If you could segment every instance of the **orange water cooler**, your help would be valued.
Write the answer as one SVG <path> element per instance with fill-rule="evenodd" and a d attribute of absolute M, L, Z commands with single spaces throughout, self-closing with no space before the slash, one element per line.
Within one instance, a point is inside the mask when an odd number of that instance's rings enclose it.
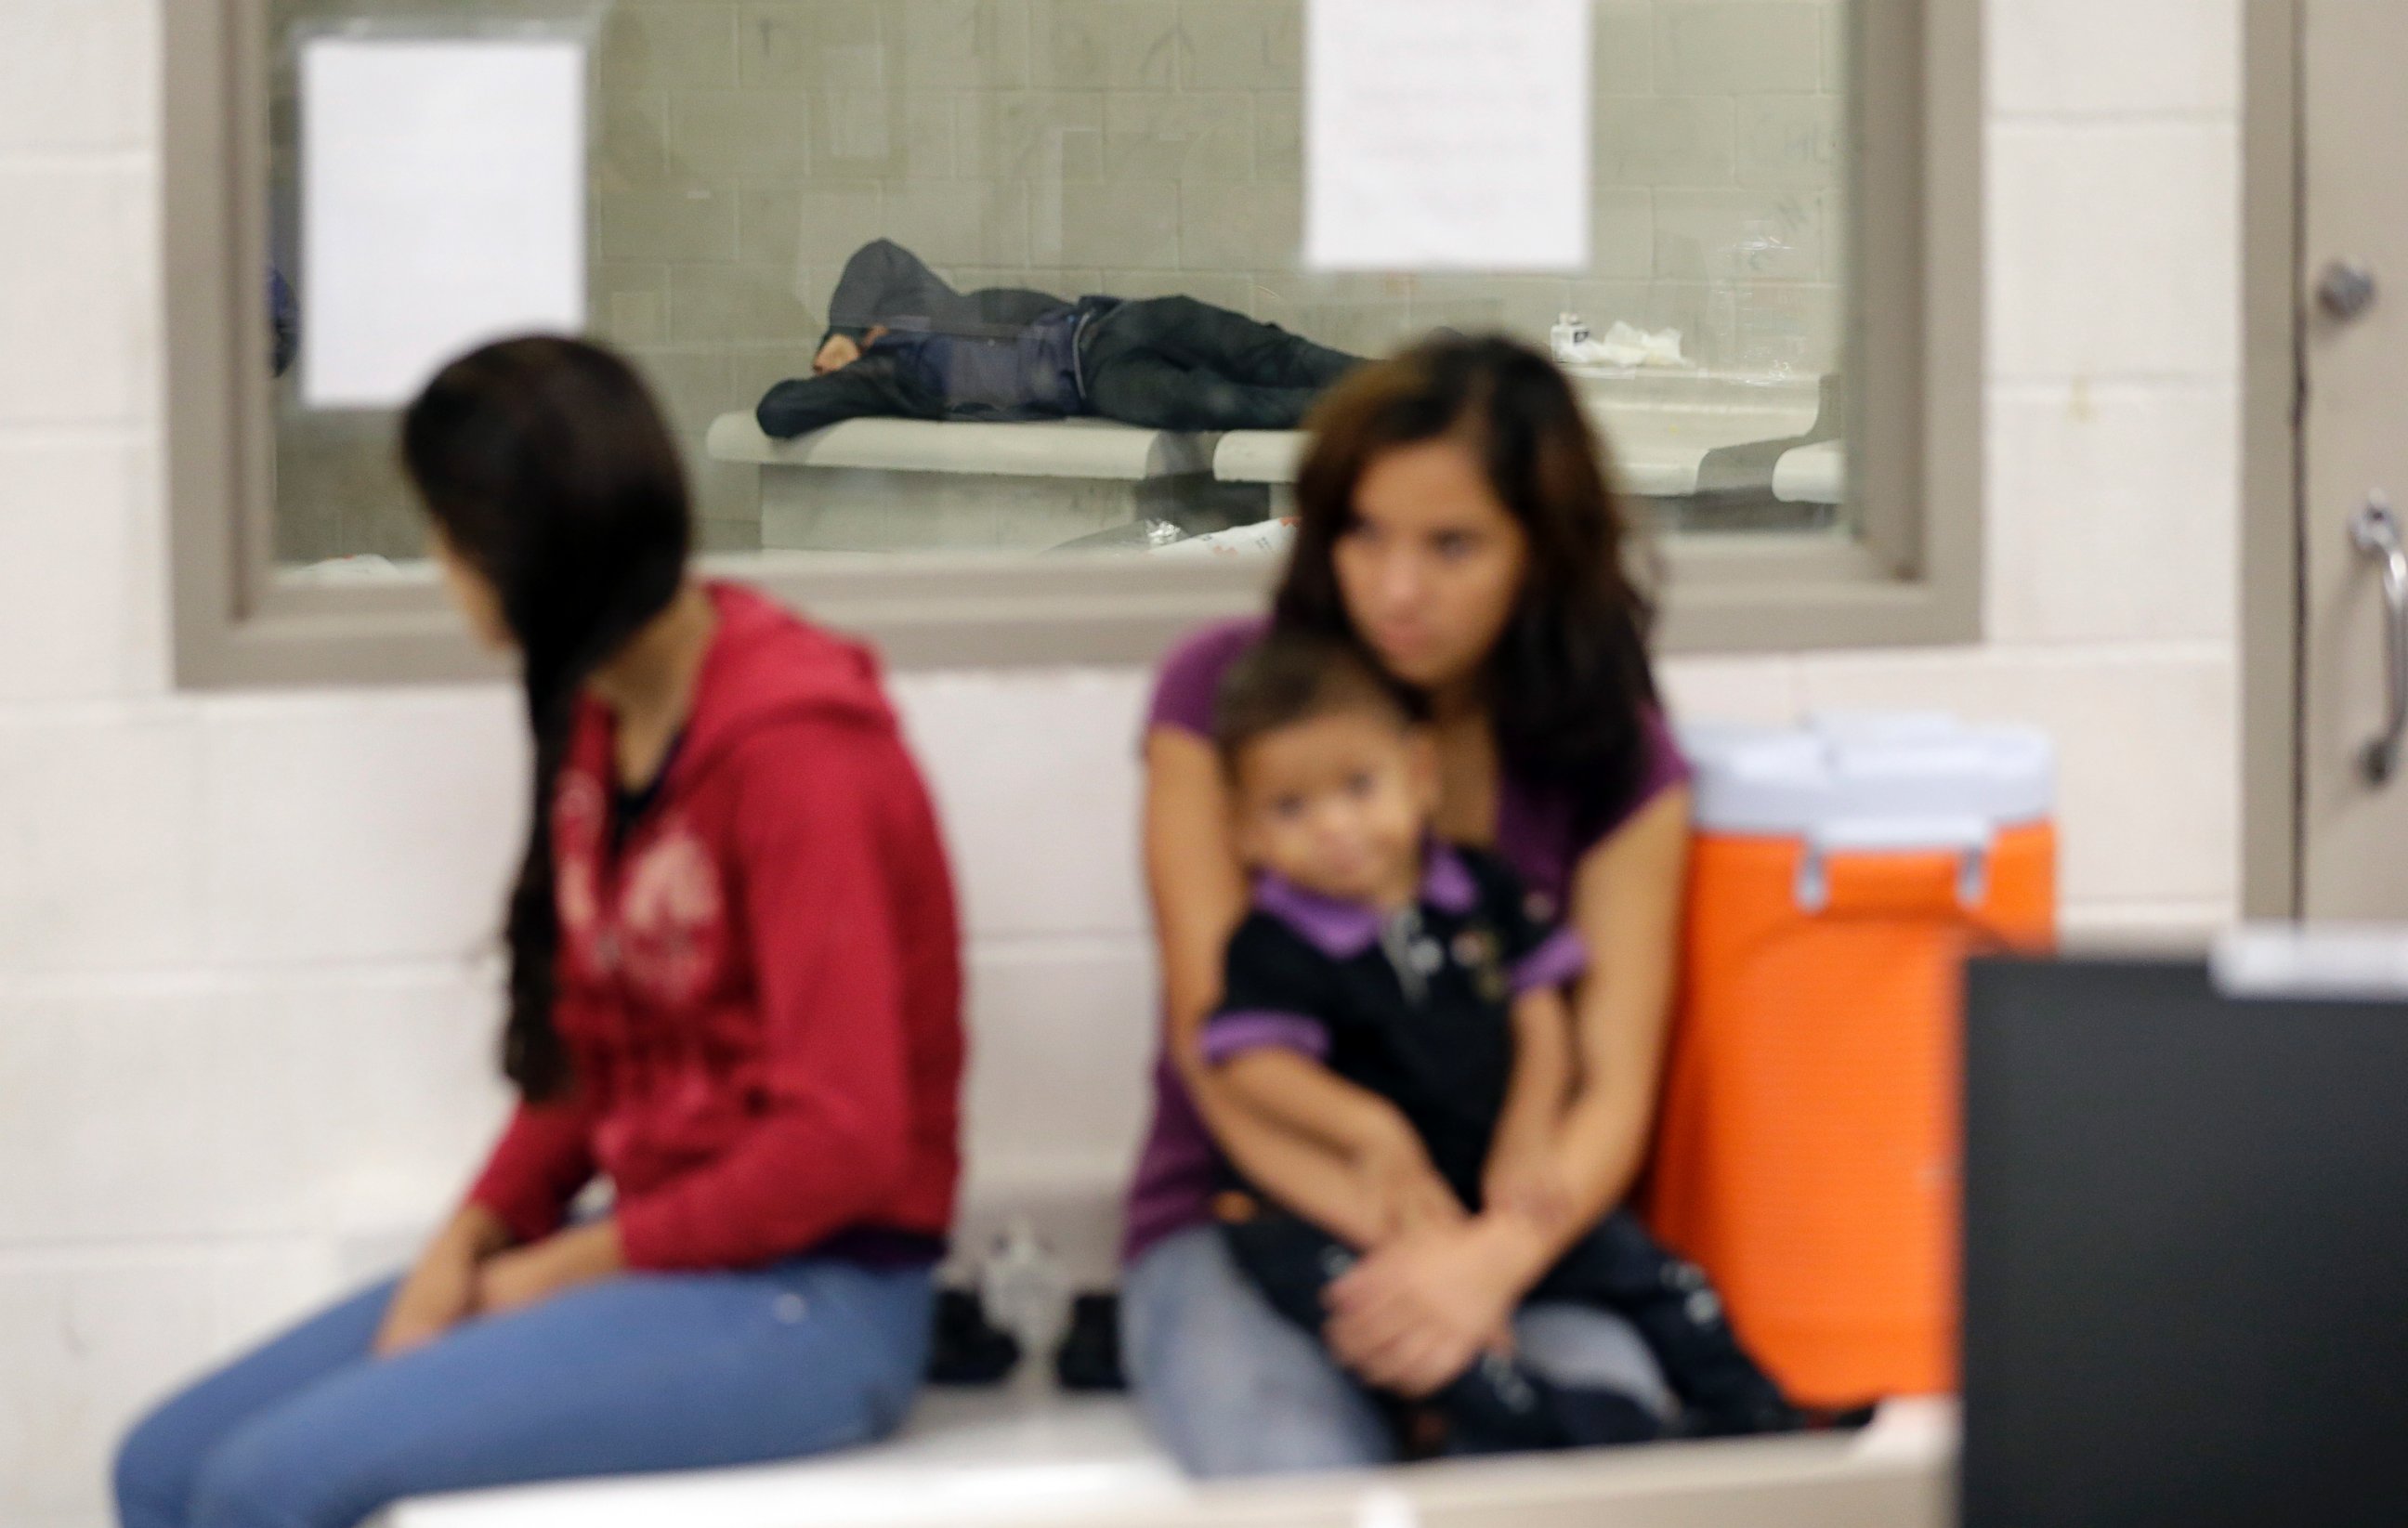
<path fill-rule="evenodd" d="M 2045 948 L 2055 929 L 2054 768 L 2048 739 L 2030 730 L 1968 727 L 1944 715 L 1829 716 L 1791 730 L 1703 726 L 1682 733 L 1697 772 L 1695 837 L 1680 1000 L 1645 1204 L 1658 1235 L 1711 1271 L 1742 1337 L 1799 1400 L 1826 1406 L 1956 1388 L 1959 962 L 1971 950 Z"/>

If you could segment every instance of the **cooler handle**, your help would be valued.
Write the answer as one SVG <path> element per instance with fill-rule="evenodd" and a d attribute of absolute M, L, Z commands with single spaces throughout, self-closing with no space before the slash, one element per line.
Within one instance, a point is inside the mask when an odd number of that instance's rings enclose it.
<path fill-rule="evenodd" d="M 1809 828 L 1793 892 L 1799 908 L 1812 914 L 1825 911 L 1830 902 L 1829 860 L 1842 853 L 1930 853 L 1954 851 L 1959 858 L 1956 890 L 1958 902 L 1967 912 L 1980 908 L 1987 894 L 1987 863 L 1995 834 L 1988 820 L 1972 816 L 1903 816 L 1893 818 L 1855 818 Z"/>

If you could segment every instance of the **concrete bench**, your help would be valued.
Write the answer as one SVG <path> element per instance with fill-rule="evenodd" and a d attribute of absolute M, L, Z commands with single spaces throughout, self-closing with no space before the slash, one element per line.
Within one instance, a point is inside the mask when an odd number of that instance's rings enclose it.
<path fill-rule="evenodd" d="M 852 420 L 788 440 L 767 436 L 750 413 L 729 413 L 713 421 L 705 448 L 711 460 L 756 465 L 760 475 L 763 550 L 832 551 L 1039 550 L 1142 518 L 1162 518 L 1182 495 L 1210 484 L 1213 437 L 1150 430 L 1093 419 L 1004 423 L 944 422 L 886 418 Z"/>
<path fill-rule="evenodd" d="M 1234 431 L 1221 436 L 1212 459 L 1213 476 L 1222 482 L 1266 485 L 1269 493 L 1268 510 L 1275 519 L 1294 514 L 1294 485 L 1299 474 L 1309 436 L 1303 431 Z"/>
<path fill-rule="evenodd" d="M 1844 502 L 1846 492 L 1846 458 L 1844 442 L 1834 440 L 1799 448 L 1784 454 L 1776 464 L 1772 482 L 1773 496 L 1785 502 L 1836 506 Z"/>
<path fill-rule="evenodd" d="M 1593 421 L 1605 436 L 1623 491 L 1649 498 L 1686 498 L 1701 493 L 1770 487 L 1772 453 L 1762 450 L 1811 437 L 1826 419 L 1825 379 L 1816 377 L 1765 378 L 1716 373 L 1659 373 L 1570 370 Z M 1303 461 L 1305 433 L 1246 431 L 1222 435 L 1212 459 L 1212 473 L 1223 481 L 1273 485 L 1273 513 L 1292 513 L 1292 489 Z"/>
<path fill-rule="evenodd" d="M 1145 1511 L 1182 1503 L 1194 1492 L 1180 1472 L 1151 1445 L 1132 1407 L 1119 1399 L 1056 1396 L 1020 1385 L 995 1392 L 930 1391 L 899 1436 L 880 1445 L 788 1464 L 582 1481 L 420 1499 L 393 1507 L 385 1528 L 812 1528 L 930 1521 L 957 1528 L 1106 1506 L 1124 1511 Z"/>
<path fill-rule="evenodd" d="M 1814 437 L 1835 421 L 1838 395 L 1832 380 L 1818 377 L 1771 377 L 1720 371 L 1676 373 L 1590 371 L 1573 367 L 1570 373 L 1593 421 L 1603 434 L 1625 492 L 1646 497 L 1670 499 L 1769 492 L 1773 463 L 1780 451 Z"/>
<path fill-rule="evenodd" d="M 1739 440 L 1726 438 L 1733 431 L 1701 429 L 1694 421 L 1662 421 L 1626 411 L 1598 422 L 1606 427 L 1619 483 L 1626 493 L 1651 497 L 1685 497 L 1698 491 L 1701 464 L 1711 451 L 1760 438 L 1747 434 Z M 1249 432 L 1224 435 L 1213 462 L 1214 475 L 1224 481 L 1258 482 L 1272 486 L 1274 513 L 1292 513 L 1293 487 L 1299 473 L 1307 437 L 1303 432 Z M 1742 433 L 1760 426 L 1744 424 L 1738 427 Z"/>
<path fill-rule="evenodd" d="M 932 1392 L 897 1439 L 807 1463 L 576 1482 L 421 1499 L 391 1508 L 382 1528 L 1037 1528 L 1192 1525 L 1197 1528 L 1347 1528 L 1422 1521 L 1579 1522 L 1584 1528 L 1635 1528 L 1676 1522 L 1695 1528 L 1944 1528 L 1956 1448 L 1956 1411 L 1948 1402 L 1893 1403 L 1863 1435 L 1674 1445 L 1206 1486 L 1189 1482 L 1154 1448 L 1126 1402 L 1047 1396 L 1025 1388 L 993 1395 Z"/>

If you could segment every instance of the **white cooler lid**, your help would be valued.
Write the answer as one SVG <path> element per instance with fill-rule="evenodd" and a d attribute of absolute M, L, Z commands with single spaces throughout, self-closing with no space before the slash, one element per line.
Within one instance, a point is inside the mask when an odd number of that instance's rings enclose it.
<path fill-rule="evenodd" d="M 1696 769 L 1695 819 L 1707 831 L 1766 836 L 1810 835 L 1823 839 L 1908 849 L 1928 836 L 1945 842 L 1976 824 L 1985 832 L 2047 819 L 2054 808 L 2054 749 L 2046 735 L 2031 727 L 1970 725 L 1943 712 L 1837 712 L 1813 715 L 1798 727 L 1777 728 L 1708 722 L 1680 726 L 1679 740 Z"/>

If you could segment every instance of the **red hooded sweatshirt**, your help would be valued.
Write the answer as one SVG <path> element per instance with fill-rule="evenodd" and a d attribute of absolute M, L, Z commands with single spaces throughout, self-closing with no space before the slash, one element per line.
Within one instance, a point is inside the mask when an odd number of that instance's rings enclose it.
<path fill-rule="evenodd" d="M 686 727 L 652 803 L 613 852 L 612 721 L 598 702 L 582 701 L 552 807 L 561 936 L 555 1022 L 572 1056 L 576 1087 L 562 1103 L 521 1107 L 469 1195 L 528 1240 L 558 1229 L 568 1203 L 597 1171 L 614 1182 L 618 1228 L 629 1265 L 652 1270 L 754 1266 L 820 1247 L 844 1233 L 905 1233 L 910 1242 L 941 1237 L 950 1221 L 957 1174 L 961 979 L 955 906 L 935 816 L 867 650 L 802 622 L 757 593 L 723 583 L 710 589 L 719 618 Z"/>

